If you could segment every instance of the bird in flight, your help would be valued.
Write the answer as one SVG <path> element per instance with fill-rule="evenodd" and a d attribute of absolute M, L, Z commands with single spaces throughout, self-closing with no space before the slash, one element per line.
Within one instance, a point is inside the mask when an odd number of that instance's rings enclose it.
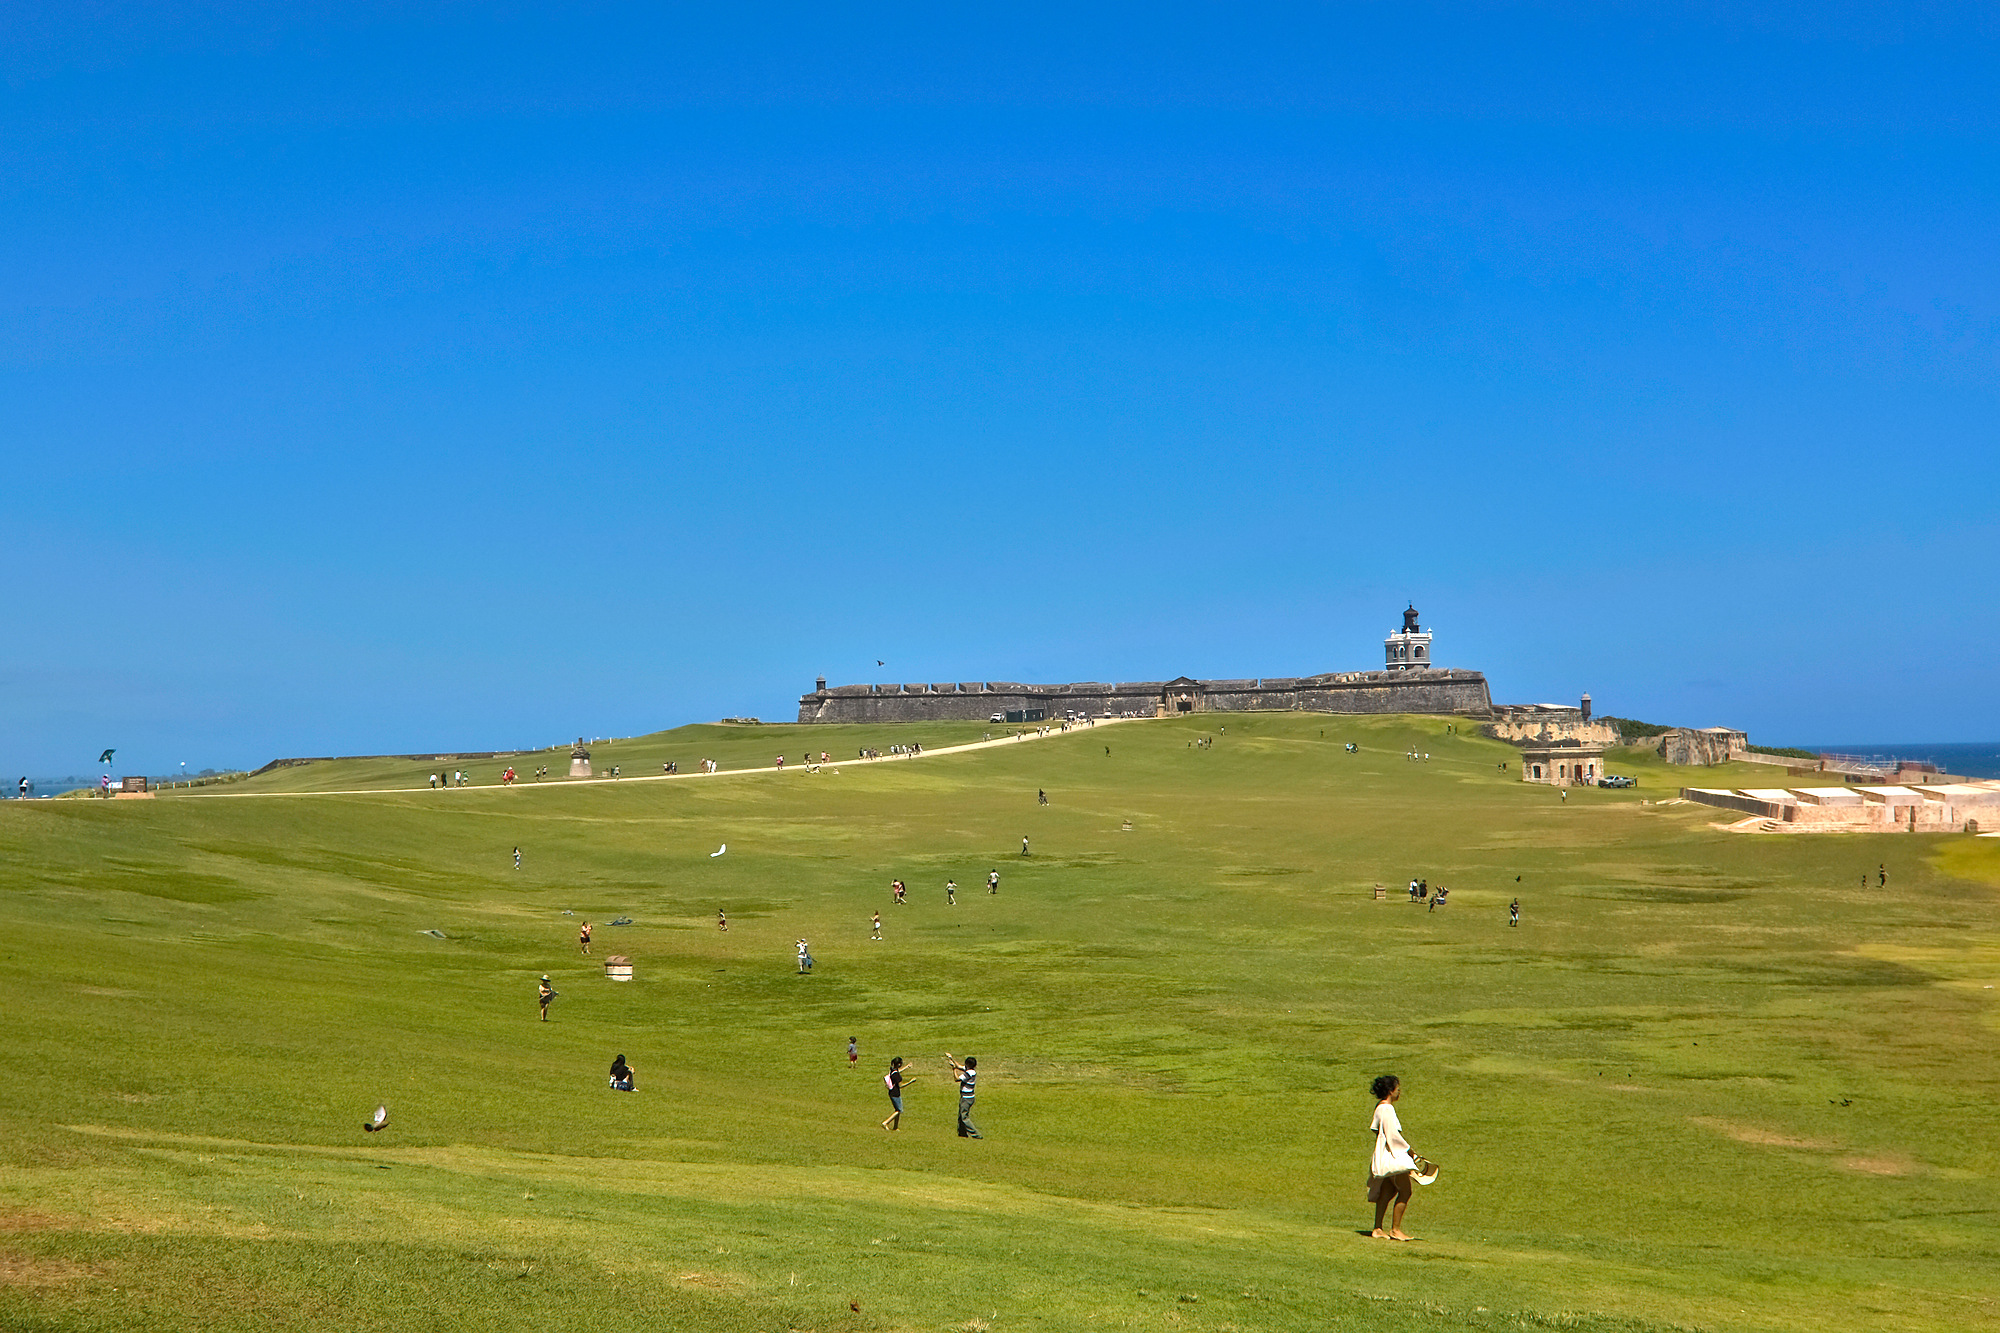
<path fill-rule="evenodd" d="M 876 663 L 878 667 L 885 665 L 885 662 L 879 659 L 878 659 Z"/>
<path fill-rule="evenodd" d="M 364 1123 L 362 1127 L 364 1131 L 372 1133 L 386 1128 L 388 1123 L 388 1113 L 386 1105 L 379 1105 L 371 1122 Z"/>

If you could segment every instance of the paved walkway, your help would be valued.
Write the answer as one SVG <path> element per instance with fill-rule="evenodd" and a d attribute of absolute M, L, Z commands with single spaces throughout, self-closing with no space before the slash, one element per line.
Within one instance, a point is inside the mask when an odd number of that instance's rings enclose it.
<path fill-rule="evenodd" d="M 334 796 L 365 796 L 412 793 L 428 794 L 486 792 L 497 790 L 557 790 L 592 785 L 619 785 L 704 779 L 788 771 L 806 771 L 807 764 L 788 764 L 782 770 L 775 765 L 704 772 L 642 775 L 616 778 L 595 776 L 585 779 L 517 780 L 514 784 L 490 783 L 457 787 L 387 787 L 323 791 L 215 792 L 170 793 L 176 799 L 244 799 Z M 843 764 L 874 764 L 912 760 L 987 749 L 1012 743 L 1044 739 L 1065 734 L 1057 726 L 1044 735 L 1030 732 L 989 740 L 926 749 L 920 754 L 881 755 L 870 759 L 830 760 L 819 767 L 837 772 Z M 1093 724 L 1072 730 L 1087 731 L 1093 726 L 1112 726 L 1121 722 L 1153 719 L 1102 719 Z"/>

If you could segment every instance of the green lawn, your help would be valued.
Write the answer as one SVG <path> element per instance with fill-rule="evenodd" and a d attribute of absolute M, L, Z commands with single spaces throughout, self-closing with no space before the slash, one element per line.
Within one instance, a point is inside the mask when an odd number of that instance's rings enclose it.
<path fill-rule="evenodd" d="M 1649 755 L 1613 757 L 1638 790 L 1555 792 L 1513 780 L 1513 749 L 1422 720 L 1285 714 L 1125 724 L 917 759 L 669 781 L 261 800 L 234 793 L 422 786 L 425 765 L 360 759 L 279 771 L 209 796 L 0 803 L 0 968 L 16 1001 L 0 1053 L 0 1328 L 1343 1329 L 1923 1329 L 2000 1326 L 1999 840 L 1917 835 L 1753 836 L 1718 831 L 1728 813 L 1662 802 L 1681 785 L 1781 784 L 1781 768 L 1670 769 Z M 778 753 L 962 742 L 1015 728 L 698 727 L 591 748 L 598 769 L 765 765 Z M 1411 1208 L 1412 1246 L 1367 1240 L 1368 1079 L 1398 1072 L 1410 1139 L 1446 1168 Z M 982 1142 L 956 1139 L 943 1050 L 980 1057 Z M 880 1072 L 893 1053 L 916 1063 L 903 1131 L 885 1134 Z M 615 985 L 574 943 L 583 916 L 597 923 L 596 954 L 630 954 L 639 980 Z M 1440 912 L 1410 906 L 1401 887 L 1417 874 L 1454 891 Z M 603 1071 L 620 1051 L 638 1068 L 639 1093 L 608 1091 Z M 546 1026 L 535 1020 L 535 978 L 547 970 L 562 993 Z M 810 938 L 818 970 L 796 976 L 792 943 Z M 358 1128 L 379 1100 L 393 1111 L 383 1135 Z"/>

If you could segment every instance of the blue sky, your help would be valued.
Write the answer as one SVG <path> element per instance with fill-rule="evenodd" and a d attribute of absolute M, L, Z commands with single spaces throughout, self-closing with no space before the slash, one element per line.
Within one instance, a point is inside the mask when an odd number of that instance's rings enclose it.
<path fill-rule="evenodd" d="M 85 770 L 103 746 L 148 772 L 310 754 L 525 745 L 743 714 L 788 718 L 812 680 L 1131 679 L 1294 674 L 1374 666 L 1407 598 L 1437 630 L 1440 662 L 1485 670 L 1503 703 L 1594 697 L 1600 710 L 1676 723 L 1742 725 L 1766 743 L 1998 737 L 2000 470 L 2000 23 L 1989 9 L 1462 7 L 765 10 L 745 17 L 629 8 L 23 6 L 0 12 L 0 522 L 10 571 L 0 609 L 0 767 L 37 774 Z"/>

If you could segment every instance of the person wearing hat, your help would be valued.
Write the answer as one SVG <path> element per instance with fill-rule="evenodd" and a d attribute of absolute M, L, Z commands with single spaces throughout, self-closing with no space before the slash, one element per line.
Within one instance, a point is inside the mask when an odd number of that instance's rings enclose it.
<path fill-rule="evenodd" d="M 1403 1136 L 1395 1107 L 1401 1092 L 1399 1079 L 1393 1075 L 1382 1075 L 1373 1081 L 1372 1092 L 1379 1100 L 1369 1129 L 1377 1138 L 1371 1162 L 1367 1198 L 1375 1204 L 1375 1224 L 1371 1236 L 1399 1241 L 1414 1239 L 1403 1232 L 1401 1224 L 1413 1192 L 1412 1184 L 1416 1166 L 1410 1146 Z M 1394 1208 L 1390 1229 L 1385 1231 L 1382 1224 L 1393 1200 Z"/>
<path fill-rule="evenodd" d="M 550 1003 L 556 994 L 548 974 L 543 974 L 540 979 L 539 986 L 539 1000 L 541 1021 L 548 1022 L 548 1012 Z"/>

